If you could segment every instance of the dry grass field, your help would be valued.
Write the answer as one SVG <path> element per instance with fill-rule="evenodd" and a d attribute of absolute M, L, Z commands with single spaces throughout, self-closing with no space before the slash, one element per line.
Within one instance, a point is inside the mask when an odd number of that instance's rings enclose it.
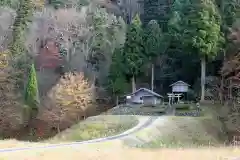
<path fill-rule="evenodd" d="M 135 159 L 142 160 L 155 160 L 159 159 L 168 160 L 222 160 L 240 160 L 240 148 L 228 146 L 224 147 L 222 142 L 216 137 L 219 128 L 217 122 L 209 115 L 205 115 L 205 117 L 187 117 L 165 116 L 167 120 L 160 124 L 161 120 L 157 121 L 152 125 L 135 133 L 135 137 L 150 139 L 146 144 L 138 148 L 130 147 L 121 139 L 91 144 L 87 144 L 67 146 L 49 149 L 31 149 L 33 150 L 0 153 L 0 160 L 47 160 L 52 159 L 65 160 L 70 158 L 73 159 L 96 160 L 131 160 Z M 45 143 L 35 143 L 21 142 L 13 140 L 9 140 L 0 142 L 0 148 L 11 147 L 21 147 L 32 146 L 47 145 L 48 141 Z M 73 135 L 67 131 L 50 140 L 58 141 L 60 144 L 66 140 L 59 137 L 64 133 L 67 135 Z M 147 138 L 152 136 L 153 132 L 158 135 L 155 139 Z M 128 120 L 124 119 L 120 120 L 125 124 Z M 213 145 L 206 147 L 208 142 L 211 142 Z M 104 118 L 100 121 L 103 123 L 105 121 Z M 193 145 L 188 145 L 192 143 Z"/>
<path fill-rule="evenodd" d="M 142 160 L 154 160 L 158 159 L 171 160 L 203 160 L 201 159 L 208 160 L 238 160 L 235 158 L 240 157 L 240 148 L 203 148 L 181 149 L 154 149 L 156 150 L 150 149 L 138 149 L 130 148 L 132 149 L 122 147 L 119 143 L 112 143 L 111 146 L 101 144 L 79 146 L 45 150 L 25 151 L 10 153 L 0 153 L 0 160 L 16 160 L 14 159 L 22 160 L 47 160 L 52 159 L 65 160 L 71 158 L 71 159 L 98 160 L 131 160 L 135 159 Z"/>

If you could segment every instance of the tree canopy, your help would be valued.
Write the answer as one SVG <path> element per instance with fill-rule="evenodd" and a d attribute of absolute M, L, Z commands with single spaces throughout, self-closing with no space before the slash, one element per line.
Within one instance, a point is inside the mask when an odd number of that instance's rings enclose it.
<path fill-rule="evenodd" d="M 129 28 L 126 34 L 126 41 L 124 45 L 123 54 L 124 61 L 125 65 L 126 73 L 132 76 L 136 76 L 140 73 L 142 65 L 144 64 L 144 52 L 143 37 L 143 33 L 142 24 L 140 19 L 138 15 L 136 15 L 129 27 Z"/>
<path fill-rule="evenodd" d="M 169 24 L 173 35 L 177 35 L 179 39 L 181 39 L 182 44 L 187 47 L 191 46 L 200 56 L 205 56 L 211 58 L 215 57 L 219 50 L 220 46 L 224 41 L 223 35 L 221 31 L 221 17 L 216 6 L 213 1 L 209 0 L 192 0 L 186 1 L 176 0 L 173 6 L 173 16 Z"/>
<path fill-rule="evenodd" d="M 148 24 L 146 28 L 145 29 L 144 36 L 144 40 L 145 56 L 151 61 L 155 58 L 160 54 L 163 41 L 163 34 L 161 29 L 157 21 L 155 20 L 151 20 Z"/>

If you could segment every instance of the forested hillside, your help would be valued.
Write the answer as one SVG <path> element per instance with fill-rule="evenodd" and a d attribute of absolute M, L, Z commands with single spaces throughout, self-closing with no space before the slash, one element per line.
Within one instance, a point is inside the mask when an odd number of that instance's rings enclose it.
<path fill-rule="evenodd" d="M 47 124 L 48 128 L 61 130 L 90 115 L 97 114 L 114 105 L 116 99 L 141 87 L 149 88 L 164 95 L 170 90 L 169 85 L 175 81 L 182 80 L 193 86 L 188 94 L 191 99 L 212 100 L 219 102 L 234 102 L 238 99 L 239 77 L 239 56 L 238 52 L 240 38 L 239 27 L 239 2 L 234 0 L 167 0 L 143 0 L 139 5 L 136 1 L 84 0 L 1 0 L 0 17 L 1 55 L 0 88 L 0 133 L 10 135 L 16 131 L 22 131 L 30 126 L 38 128 Z"/>

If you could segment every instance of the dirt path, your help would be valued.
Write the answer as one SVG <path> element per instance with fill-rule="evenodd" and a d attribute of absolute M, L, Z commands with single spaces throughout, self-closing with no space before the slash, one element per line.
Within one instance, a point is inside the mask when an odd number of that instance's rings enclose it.
<path fill-rule="evenodd" d="M 47 148 L 15 151 L 13 152 L 0 152 L 0 160 L 16 160 L 14 159 L 23 160 L 47 160 L 52 159 L 65 160 L 70 158 L 73 159 L 96 160 L 131 160 L 135 159 L 144 160 L 153 160 L 157 159 L 172 160 L 198 160 L 202 159 L 209 160 L 238 160 L 237 157 L 240 157 L 240 148 L 232 148 L 228 147 L 222 148 L 207 148 L 185 149 L 141 149 L 131 148 L 127 147 L 126 143 L 130 146 L 130 144 L 140 144 L 152 140 L 156 136 L 160 136 L 159 127 L 162 125 L 168 125 L 168 121 L 167 117 L 163 116 L 148 121 L 150 117 L 141 117 L 141 121 L 139 127 L 131 130 L 136 132 L 127 131 L 127 135 L 118 137 L 118 138 L 109 140 L 105 140 L 99 143 L 90 143 L 71 145 L 67 145 L 59 147 L 51 148 L 52 149 Z M 39 146 L 36 143 L 35 146 Z"/>
<path fill-rule="evenodd" d="M 13 141 L 2 141 L 0 144 L 0 154 L 3 153 L 8 152 L 27 151 L 31 150 L 46 149 L 62 148 L 67 147 L 77 147 L 80 145 L 87 144 L 98 143 L 108 141 L 120 140 L 121 142 L 121 139 L 129 136 L 132 135 L 137 132 L 140 131 L 145 128 L 149 128 L 147 127 L 153 123 L 158 117 L 144 116 L 137 116 L 137 117 L 139 121 L 138 125 L 128 130 L 121 134 L 113 136 L 85 141 L 81 142 L 77 142 L 67 143 L 57 144 L 37 143 L 33 143 Z"/>

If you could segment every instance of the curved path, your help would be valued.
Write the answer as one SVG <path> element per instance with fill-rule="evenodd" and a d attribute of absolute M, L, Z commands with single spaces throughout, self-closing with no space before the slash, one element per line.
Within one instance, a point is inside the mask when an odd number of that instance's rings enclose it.
<path fill-rule="evenodd" d="M 147 127 L 153 122 L 159 117 L 151 116 L 144 119 L 141 119 L 141 117 L 139 117 L 139 121 L 138 125 L 128 130 L 123 133 L 118 135 L 101 138 L 90 140 L 78 142 L 65 143 L 59 144 L 54 144 L 42 146 L 25 147 L 15 148 L 8 148 L 0 149 L 0 153 L 9 152 L 24 151 L 28 150 L 41 149 L 51 149 L 60 147 L 64 147 L 78 145 L 85 144 L 102 142 L 106 141 L 119 139 L 125 137 L 141 130 Z"/>

